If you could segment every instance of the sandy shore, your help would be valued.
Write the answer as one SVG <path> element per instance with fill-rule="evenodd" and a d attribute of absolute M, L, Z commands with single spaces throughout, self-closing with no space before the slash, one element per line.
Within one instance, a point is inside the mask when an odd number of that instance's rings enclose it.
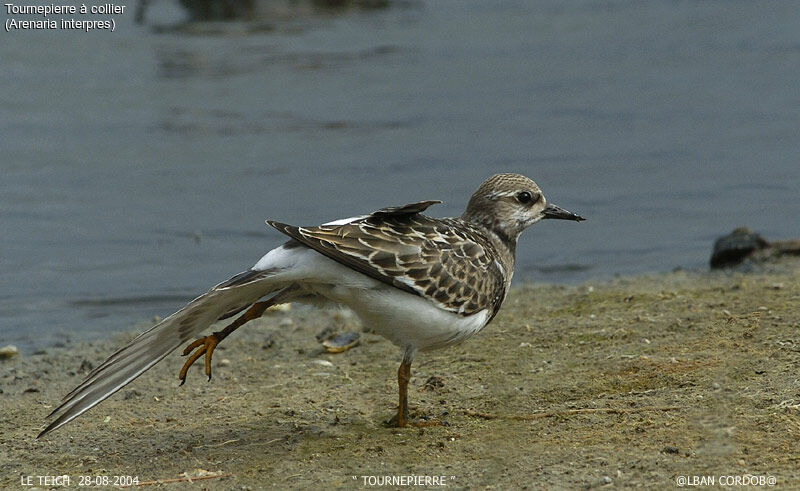
<path fill-rule="evenodd" d="M 175 354 L 72 424 L 36 441 L 43 419 L 61 397 L 119 345 L 137 333 L 0 361 L 0 486 L 4 488 L 61 488 L 67 481 L 45 481 L 43 476 L 68 476 L 72 489 L 82 484 L 126 484 L 135 475 L 140 485 L 163 479 L 162 488 L 235 489 L 333 487 L 360 488 L 380 482 L 370 476 L 444 476 L 447 488 L 589 488 L 613 485 L 674 488 L 677 479 L 743 479 L 774 479 L 779 488 L 800 486 L 800 260 L 786 260 L 765 272 L 744 274 L 678 272 L 590 283 L 575 287 L 540 285 L 515 287 L 495 321 L 461 346 L 417 357 L 409 398 L 414 411 L 444 419 L 450 426 L 396 429 L 383 426 L 394 410 L 399 350 L 375 334 L 364 333 L 360 346 L 341 354 L 324 354 L 314 336 L 327 327 L 358 329 L 349 315 L 301 310 L 278 311 L 232 335 L 215 354 L 214 379 L 207 383 L 199 368 L 191 370 L 186 386 L 177 387 L 176 375 L 184 359 Z M 193 484 L 185 476 L 207 478 Z"/>

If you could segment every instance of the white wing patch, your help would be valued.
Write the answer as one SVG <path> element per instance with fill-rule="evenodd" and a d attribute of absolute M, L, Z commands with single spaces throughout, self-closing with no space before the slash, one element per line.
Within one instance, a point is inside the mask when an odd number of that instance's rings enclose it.
<path fill-rule="evenodd" d="M 361 215 L 359 216 L 345 218 L 336 220 L 322 224 L 322 226 L 334 226 L 345 225 L 368 217 L 371 215 Z"/>

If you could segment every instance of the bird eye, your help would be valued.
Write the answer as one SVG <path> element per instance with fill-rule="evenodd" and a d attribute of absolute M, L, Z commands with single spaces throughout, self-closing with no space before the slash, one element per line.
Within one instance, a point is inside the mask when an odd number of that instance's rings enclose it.
<path fill-rule="evenodd" d="M 518 193 L 516 197 L 519 202 L 523 204 L 527 204 L 531 202 L 533 199 L 532 194 L 526 191 L 522 192 Z"/>

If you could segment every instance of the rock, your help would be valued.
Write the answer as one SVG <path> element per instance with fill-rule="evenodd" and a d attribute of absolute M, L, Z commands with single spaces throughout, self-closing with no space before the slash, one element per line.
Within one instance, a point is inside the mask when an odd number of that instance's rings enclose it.
<path fill-rule="evenodd" d="M 265 350 L 271 348 L 275 345 L 275 341 L 277 336 L 277 332 L 275 331 L 270 331 L 265 335 L 264 340 L 261 348 Z"/>
<path fill-rule="evenodd" d="M 747 226 L 736 229 L 728 235 L 719 238 L 715 243 L 710 262 L 711 269 L 727 268 L 745 264 L 761 264 L 776 260 L 785 255 L 800 255 L 800 240 L 768 241 L 758 234 L 754 233 Z"/>
<path fill-rule="evenodd" d="M 317 341 L 321 342 L 335 335 L 336 333 L 336 328 L 333 326 L 327 326 L 314 336 L 317 340 Z"/>
<path fill-rule="evenodd" d="M 19 355 L 19 351 L 17 347 L 13 345 L 8 345 L 0 348 L 0 359 L 7 359 L 12 358 Z"/>
<path fill-rule="evenodd" d="M 86 359 L 83 359 L 80 366 L 79 370 L 82 372 L 87 373 L 91 372 L 94 368 L 94 366 L 92 362 Z"/>
<path fill-rule="evenodd" d="M 742 263 L 745 259 L 756 251 L 769 247 L 769 243 L 762 237 L 746 227 L 739 227 L 726 236 L 718 238 L 715 242 L 710 260 L 710 265 L 712 269 L 716 269 L 734 266 Z"/>
<path fill-rule="evenodd" d="M 427 390 L 431 391 L 436 390 L 444 386 L 444 380 L 440 377 L 434 375 L 429 377 L 425 382 L 423 386 L 423 390 Z"/>
<path fill-rule="evenodd" d="M 341 353 L 350 349 L 356 346 L 360 343 L 360 333 L 349 331 L 344 333 L 333 335 L 321 342 L 328 353 Z"/>
<path fill-rule="evenodd" d="M 126 391 L 124 396 L 124 400 L 128 400 L 135 399 L 141 397 L 142 394 L 138 391 L 134 389 L 135 390 L 130 390 Z"/>

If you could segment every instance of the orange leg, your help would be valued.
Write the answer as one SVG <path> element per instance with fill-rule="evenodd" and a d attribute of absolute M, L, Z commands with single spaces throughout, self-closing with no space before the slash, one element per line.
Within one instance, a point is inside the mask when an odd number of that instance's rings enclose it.
<path fill-rule="evenodd" d="M 243 314 L 222 330 L 196 340 L 185 348 L 183 356 L 189 355 L 196 347 L 197 349 L 185 363 L 179 373 L 180 385 L 184 384 L 189 367 L 198 359 L 205 354 L 205 372 L 209 380 L 211 379 L 211 363 L 212 355 L 217 345 L 232 332 L 246 323 L 261 316 L 267 308 L 276 303 L 274 298 L 269 300 L 255 303 Z"/>
<path fill-rule="evenodd" d="M 415 352 L 411 348 L 407 348 L 400 366 L 397 372 L 397 376 L 399 392 L 399 400 L 397 413 L 386 423 L 390 426 L 399 427 L 404 427 L 412 423 L 409 418 L 408 403 L 408 386 L 411 376 L 411 366 Z"/>
<path fill-rule="evenodd" d="M 398 377 L 399 401 L 397 413 L 388 421 L 388 425 L 398 427 L 412 426 L 417 427 L 421 427 L 447 425 L 447 423 L 437 419 L 411 420 L 409 416 L 408 403 L 408 386 L 411 376 L 411 367 L 415 351 L 408 349 L 405 354 L 397 373 Z"/>
<path fill-rule="evenodd" d="M 411 361 L 404 358 L 398 370 L 399 403 L 398 407 L 398 411 L 394 419 L 395 426 L 400 427 L 405 427 L 409 419 L 408 406 L 408 400 L 407 396 L 408 392 L 408 385 L 411 375 Z"/>

